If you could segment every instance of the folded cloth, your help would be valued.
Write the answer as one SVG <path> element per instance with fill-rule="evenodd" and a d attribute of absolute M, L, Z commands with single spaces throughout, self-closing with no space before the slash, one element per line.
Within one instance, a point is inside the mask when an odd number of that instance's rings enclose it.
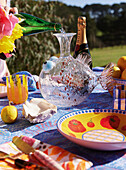
<path fill-rule="evenodd" d="M 36 80 L 38 80 L 35 78 L 39 76 L 36 75 L 34 79 L 34 76 L 32 74 L 27 71 L 21 71 L 13 74 L 11 75 L 14 76 L 18 74 L 19 75 L 27 75 L 28 83 L 28 91 L 33 91 L 37 90 L 37 89 L 36 82 L 37 84 Z M 6 77 L 1 78 L 4 80 L 2 81 L 6 81 Z"/>
<path fill-rule="evenodd" d="M 81 157 L 77 155 L 67 151 L 68 150 L 65 150 L 57 146 L 54 146 L 46 143 L 42 143 L 42 142 L 36 139 L 25 136 L 21 136 L 21 139 L 27 143 L 35 149 L 39 149 L 40 150 L 49 156 L 55 161 L 58 163 L 66 170 L 70 169 L 71 170 L 85 170 L 89 168 L 93 165 L 92 162 L 89 161 L 83 157 Z"/>
<path fill-rule="evenodd" d="M 39 151 L 40 149 L 44 153 L 50 157 L 55 161 L 62 166 L 64 170 L 85 170 L 89 168 L 93 165 L 92 162 L 89 161 L 83 157 L 79 157 L 78 155 L 71 153 L 57 146 L 54 146 L 49 144 L 43 143 L 40 141 L 36 139 L 25 136 L 21 136 L 21 139 L 27 143 L 31 146 Z M 6 152 L 7 153 L 11 155 L 9 156 L 15 156 L 15 158 L 23 159 L 23 160 L 32 162 L 41 166 L 43 166 L 44 165 L 39 162 L 41 161 L 36 160 L 34 156 L 31 153 L 30 156 L 29 156 L 21 152 L 12 142 L 7 142 L 9 143 L 5 143 L 1 145 L 0 146 L 0 151 Z M 14 163 L 13 161 L 8 163 L 8 161 L 6 160 L 0 160 L 0 170 L 10 169 L 8 170 L 17 169 L 18 169 Z"/>

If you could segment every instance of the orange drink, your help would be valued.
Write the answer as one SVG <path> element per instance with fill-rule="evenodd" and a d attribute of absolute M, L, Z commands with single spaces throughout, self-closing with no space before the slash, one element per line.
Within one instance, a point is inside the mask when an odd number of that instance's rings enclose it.
<path fill-rule="evenodd" d="M 7 96 L 9 100 L 10 101 L 11 101 L 15 104 L 21 104 L 25 102 L 27 100 L 28 96 L 28 92 L 27 77 L 24 75 L 18 75 L 14 76 L 15 77 L 11 76 L 7 77 Z"/>

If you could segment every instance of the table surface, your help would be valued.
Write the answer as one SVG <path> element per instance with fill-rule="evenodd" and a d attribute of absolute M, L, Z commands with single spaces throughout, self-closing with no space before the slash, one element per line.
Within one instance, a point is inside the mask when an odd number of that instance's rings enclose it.
<path fill-rule="evenodd" d="M 16 105 L 19 114 L 16 122 L 12 124 L 6 124 L 2 121 L 0 116 L 0 144 L 11 141 L 14 136 L 27 135 L 25 136 L 33 137 L 51 145 L 56 145 L 61 147 L 71 152 L 79 155 L 84 157 L 93 162 L 93 166 L 89 169 L 94 170 L 99 169 L 97 170 L 105 169 L 109 170 L 110 169 L 119 169 L 121 170 L 126 169 L 126 150 L 116 151 L 100 151 L 89 149 L 85 147 L 80 146 L 70 141 L 63 136 L 57 131 L 56 124 L 57 120 L 62 116 L 70 112 L 87 109 L 112 109 L 113 107 L 113 99 L 108 92 L 108 91 L 102 89 L 101 85 L 99 84 L 93 91 L 90 95 L 84 102 L 77 106 L 66 108 L 62 108 L 58 107 L 57 109 L 58 109 L 57 113 L 55 114 L 49 119 L 43 123 L 33 124 L 29 123 L 22 115 L 22 104 L 18 105 Z M 29 95 L 28 100 L 30 100 L 33 98 L 40 98 L 42 97 L 40 92 L 39 90 L 37 91 L 29 92 Z M 8 101 L 7 97 L 0 99 L 0 112 L 3 107 L 4 107 L 8 105 Z M 97 72 L 98 75 L 101 72 Z"/>

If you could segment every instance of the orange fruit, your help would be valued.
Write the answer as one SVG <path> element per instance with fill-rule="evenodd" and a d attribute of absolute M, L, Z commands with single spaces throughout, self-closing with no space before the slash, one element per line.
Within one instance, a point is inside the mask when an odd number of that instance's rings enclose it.
<path fill-rule="evenodd" d="M 9 105 L 9 106 L 4 107 L 1 111 L 1 119 L 6 123 L 14 123 L 16 121 L 18 114 L 17 108 L 14 106 Z"/>
<path fill-rule="evenodd" d="M 125 68 L 121 75 L 121 79 L 126 80 L 126 70 Z"/>
<path fill-rule="evenodd" d="M 118 66 L 114 66 L 113 69 L 112 77 L 115 78 L 120 78 L 121 74 L 121 71 L 119 67 Z"/>
<path fill-rule="evenodd" d="M 123 57 L 120 57 L 117 63 L 117 65 L 121 70 L 122 72 L 125 68 L 126 70 L 126 56 L 121 56 Z"/>

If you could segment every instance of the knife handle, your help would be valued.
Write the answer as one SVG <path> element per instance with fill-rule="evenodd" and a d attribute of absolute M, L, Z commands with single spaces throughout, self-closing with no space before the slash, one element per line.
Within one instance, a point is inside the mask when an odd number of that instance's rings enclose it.
<path fill-rule="evenodd" d="M 47 167 L 42 167 L 33 163 L 31 163 L 31 162 L 20 159 L 15 159 L 15 165 L 19 167 L 20 168 L 25 168 L 25 170 L 29 169 L 30 167 L 30 169 L 34 168 L 34 170 L 45 170 L 46 168 Z"/>
<path fill-rule="evenodd" d="M 33 154 L 34 154 L 34 155 L 39 161 L 50 169 L 53 170 L 64 170 L 64 168 L 62 168 L 62 166 L 57 162 L 49 156 L 43 152 L 39 150 L 35 150 Z"/>

